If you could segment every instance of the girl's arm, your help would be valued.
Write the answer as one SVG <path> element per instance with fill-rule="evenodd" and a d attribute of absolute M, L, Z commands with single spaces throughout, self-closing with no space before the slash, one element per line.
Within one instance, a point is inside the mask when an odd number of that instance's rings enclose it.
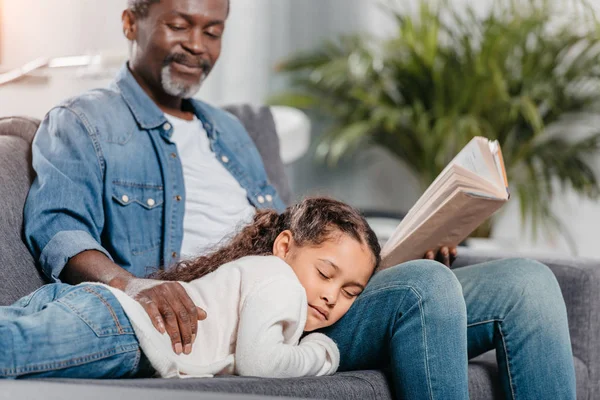
<path fill-rule="evenodd" d="M 308 306 L 304 289 L 295 282 L 285 279 L 278 279 L 269 282 L 254 290 L 246 299 L 241 308 L 235 356 L 236 360 L 236 373 L 240 375 L 277 378 L 327 375 L 335 373 L 339 364 L 339 352 L 335 343 L 325 335 L 318 333 L 309 334 L 297 344 L 298 339 L 302 333 L 306 320 L 306 314 Z"/>

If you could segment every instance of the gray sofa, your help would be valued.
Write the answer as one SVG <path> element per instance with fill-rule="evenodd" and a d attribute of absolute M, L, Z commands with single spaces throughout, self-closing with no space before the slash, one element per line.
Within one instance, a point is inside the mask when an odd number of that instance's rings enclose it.
<path fill-rule="evenodd" d="M 22 240 L 22 209 L 33 174 L 30 162 L 30 145 L 39 121 L 26 118 L 14 117 L 0 119 L 0 305 L 7 305 L 44 284 L 45 280 L 36 267 Z M 247 377 L 223 377 L 208 379 L 167 380 L 157 379 L 107 380 L 100 381 L 62 379 L 35 383 L 47 385 L 47 389 L 39 390 L 60 391 L 61 384 L 70 391 L 64 391 L 77 398 L 72 389 L 73 385 L 80 385 L 83 393 L 102 390 L 99 386 L 138 388 L 138 394 L 151 389 L 171 389 L 170 398 L 176 398 L 181 391 L 204 392 L 203 396 L 197 393 L 197 399 L 210 398 L 208 392 L 239 394 L 272 395 L 276 396 L 333 399 L 393 399 L 385 371 L 356 371 L 340 373 L 330 377 L 290 379 L 262 379 Z M 596 399 L 600 398 L 600 300 L 600 264 L 596 261 L 571 258 L 567 259 L 541 259 L 557 276 L 567 305 L 577 378 L 578 399 Z M 244 106 L 229 108 L 246 126 L 263 156 L 269 177 L 285 199 L 289 200 L 291 196 L 278 152 L 279 146 L 273 121 L 268 108 L 255 109 Z M 491 352 L 469 362 L 469 386 L 472 399 L 501 399 L 495 355 Z M 459 267 L 495 258 L 501 255 L 475 254 L 463 249 L 454 267 Z M 25 386 L 26 382 L 17 382 L 8 387 L 12 398 L 25 396 L 30 387 Z M 24 391 L 19 393 L 19 383 Z"/>

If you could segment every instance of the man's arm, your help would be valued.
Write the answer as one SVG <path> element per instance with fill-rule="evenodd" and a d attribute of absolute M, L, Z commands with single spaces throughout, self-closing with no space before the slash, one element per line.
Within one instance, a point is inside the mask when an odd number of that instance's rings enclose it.
<path fill-rule="evenodd" d="M 206 319 L 206 313 L 196 306 L 179 283 L 137 278 L 113 262 L 101 252 L 92 250 L 82 252 L 69 260 L 61 275 L 63 280 L 74 284 L 87 281 L 96 282 L 101 282 L 121 290 L 139 302 L 149 315 L 156 329 L 163 333 L 167 332 L 171 338 L 174 351 L 178 354 L 184 353 L 189 354 L 197 332 L 197 321 Z"/>
<path fill-rule="evenodd" d="M 109 253 L 101 244 L 100 236 L 105 224 L 103 203 L 104 183 L 104 158 L 95 132 L 87 120 L 70 109 L 63 107 L 58 107 L 50 111 L 40 126 L 32 145 L 33 165 L 37 175 L 31 188 L 24 209 L 26 243 L 46 276 L 55 283 L 63 279 L 68 283 L 75 284 L 85 281 L 101 282 L 123 290 L 141 303 L 149 314 L 158 330 L 163 332 L 167 331 L 172 339 L 174 349 L 179 353 L 190 350 L 196 332 L 198 320 L 205 316 L 198 311 L 180 284 L 172 282 L 166 283 L 136 278 L 113 262 Z"/>

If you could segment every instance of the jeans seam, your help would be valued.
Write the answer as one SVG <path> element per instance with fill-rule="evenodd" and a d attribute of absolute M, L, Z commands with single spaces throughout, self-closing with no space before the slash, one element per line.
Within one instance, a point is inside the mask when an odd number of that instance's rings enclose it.
<path fill-rule="evenodd" d="M 85 290 L 94 295 L 107 307 L 117 327 L 119 335 L 120 334 L 126 333 L 121 325 L 119 320 L 113 308 L 103 296 L 91 287 L 87 287 L 83 290 Z"/>
<path fill-rule="evenodd" d="M 140 347 L 138 346 L 136 354 L 136 357 L 132 370 L 133 372 L 134 370 L 136 375 L 138 373 L 138 369 L 140 362 L 142 353 Z"/>
<path fill-rule="evenodd" d="M 426 328 L 425 317 L 422 307 L 422 298 L 418 292 L 413 288 L 409 287 L 411 291 L 417 295 L 418 299 L 419 310 L 423 327 L 423 336 L 425 351 L 425 361 L 427 381 L 429 390 L 429 396 L 431 400 L 433 400 L 433 390 L 431 386 L 431 377 L 429 363 L 429 358 L 427 342 L 427 332 Z"/>
<path fill-rule="evenodd" d="M 423 341 L 425 352 L 425 358 L 424 356 L 425 365 L 426 377 L 430 400 L 433 400 L 433 389 L 431 385 L 431 376 L 429 362 L 429 358 L 427 340 L 427 332 L 425 320 L 425 314 L 422 307 L 422 297 L 418 291 L 413 287 L 408 285 L 392 284 L 378 289 L 368 293 L 376 293 L 383 290 L 393 288 L 400 288 L 398 287 L 408 288 L 412 292 L 413 292 L 418 299 L 419 312 L 421 319 L 423 334 Z M 406 297 L 402 300 L 399 304 L 396 310 L 396 315 L 398 315 L 398 309 L 402 306 Z"/>
<path fill-rule="evenodd" d="M 503 319 L 497 318 L 492 318 L 490 319 L 489 319 L 482 321 L 469 324 L 467 324 L 467 328 L 475 326 L 492 322 L 502 322 Z"/>
<path fill-rule="evenodd" d="M 509 384 L 511 392 L 512 398 L 513 400 L 515 399 L 514 386 L 512 379 L 512 374 L 510 368 L 510 358 L 508 353 L 508 349 L 506 345 L 504 334 L 502 331 L 502 320 L 498 325 L 498 329 L 501 337 L 504 351 L 506 359 L 506 365 L 508 376 Z"/>
<path fill-rule="evenodd" d="M 136 343 L 131 345 L 127 345 L 121 346 L 120 350 L 114 349 L 80 357 L 63 361 L 44 364 L 39 364 L 23 367 L 11 369 L 4 369 L 0 370 L 2 376 L 7 376 L 44 372 L 52 370 L 61 369 L 78 366 L 91 361 L 97 361 L 112 356 L 127 353 L 139 348 Z"/>
<path fill-rule="evenodd" d="M 370 290 L 366 293 L 361 294 L 358 298 L 361 299 L 369 297 L 372 295 L 388 289 L 401 288 L 406 288 L 413 289 L 413 287 L 408 285 L 402 284 L 390 284 L 385 286 Z"/>

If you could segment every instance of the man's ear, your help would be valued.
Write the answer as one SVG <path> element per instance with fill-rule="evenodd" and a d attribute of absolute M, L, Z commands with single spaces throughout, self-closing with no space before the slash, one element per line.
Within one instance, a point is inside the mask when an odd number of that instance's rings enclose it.
<path fill-rule="evenodd" d="M 123 32 L 126 38 L 130 41 L 134 41 L 137 36 L 137 22 L 135 14 L 129 9 L 126 9 L 122 14 L 122 20 Z"/>
<path fill-rule="evenodd" d="M 273 245 L 273 255 L 285 260 L 289 255 L 291 249 L 293 245 L 293 241 L 292 232 L 289 230 L 285 230 L 278 235 Z"/>

